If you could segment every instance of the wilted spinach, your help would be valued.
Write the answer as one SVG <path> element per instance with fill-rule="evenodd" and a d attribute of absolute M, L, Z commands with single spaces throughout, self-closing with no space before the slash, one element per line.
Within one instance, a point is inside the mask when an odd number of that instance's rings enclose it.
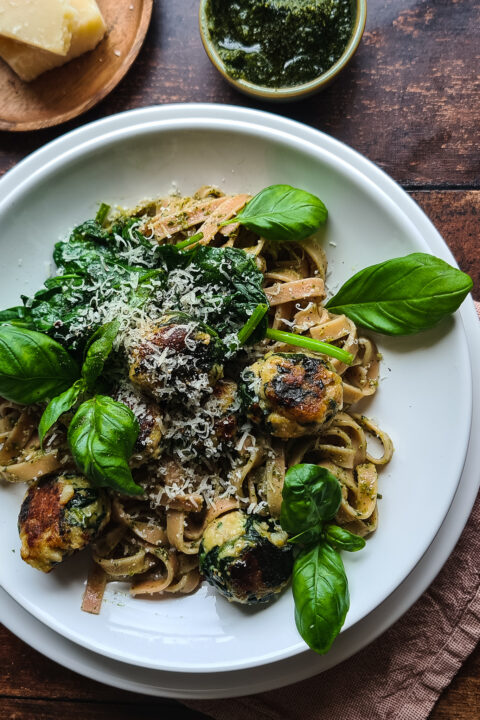
<path fill-rule="evenodd" d="M 223 249 L 204 246 L 199 246 L 190 253 L 190 265 L 194 271 L 199 287 L 210 284 L 216 287 L 214 296 L 209 295 L 204 299 L 209 311 L 208 323 L 222 336 L 237 331 L 244 326 L 259 304 L 269 304 L 263 289 L 263 274 L 259 271 L 251 257 L 241 249 L 228 247 Z M 265 336 L 267 321 L 264 316 L 246 342 L 250 344 L 257 342 Z"/>
<path fill-rule="evenodd" d="M 107 230 L 96 220 L 90 220 L 74 228 L 68 241 L 56 243 L 54 257 L 59 273 L 45 282 L 45 286 L 31 298 L 23 298 L 26 307 L 11 308 L 0 315 L 0 321 L 24 325 L 48 334 L 74 351 L 83 349 L 88 337 L 97 330 L 102 322 L 82 322 L 88 308 L 103 306 L 117 297 L 120 290 L 124 301 L 136 308 L 155 297 L 159 285 L 165 288 L 168 273 L 180 269 L 191 271 L 194 282 L 191 287 L 204 302 L 203 318 L 221 337 L 238 331 L 247 321 L 259 303 L 268 303 L 262 288 L 263 276 L 247 253 L 237 248 L 222 249 L 200 246 L 184 251 L 173 245 L 160 245 L 152 243 L 140 233 L 138 219 L 128 218 L 118 221 Z M 265 336 L 266 319 L 262 321 L 249 340 L 252 344 Z M 179 295 L 178 306 L 174 310 L 182 308 Z M 72 327 L 76 329 L 73 338 L 70 332 Z"/>
<path fill-rule="evenodd" d="M 138 305 L 154 292 L 151 281 L 165 278 L 165 272 L 160 268 L 161 260 L 154 246 L 140 233 L 138 220 L 124 217 L 107 230 L 97 220 L 90 220 L 76 227 L 67 241 L 58 242 L 55 246 L 53 257 L 58 269 L 56 276 L 47 280 L 44 287 L 31 298 L 22 297 L 25 307 L 10 308 L 0 315 L 0 321 L 28 327 L 48 334 L 71 350 L 82 350 L 88 337 L 101 325 L 101 320 L 82 321 L 88 308 L 100 307 L 117 296 L 120 290 L 126 301 Z M 74 336 L 70 338 L 70 330 L 73 326 L 76 330 Z"/>

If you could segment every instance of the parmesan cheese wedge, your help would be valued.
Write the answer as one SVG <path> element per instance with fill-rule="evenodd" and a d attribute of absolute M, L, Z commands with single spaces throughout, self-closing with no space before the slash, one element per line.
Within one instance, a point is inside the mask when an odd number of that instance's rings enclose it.
<path fill-rule="evenodd" d="M 72 26 L 75 15 L 74 11 L 67 0 L 0 0 L 0 35 L 62 56 L 66 55 L 70 48 L 72 33 Z"/>
<path fill-rule="evenodd" d="M 59 66 L 95 48 L 103 37 L 106 31 L 106 25 L 95 0 L 68 0 L 74 12 L 70 47 L 66 55 L 64 56 L 29 46 L 9 38 L 0 37 L 0 56 L 5 60 L 21 79 L 28 82 L 34 79 L 46 71 Z"/>

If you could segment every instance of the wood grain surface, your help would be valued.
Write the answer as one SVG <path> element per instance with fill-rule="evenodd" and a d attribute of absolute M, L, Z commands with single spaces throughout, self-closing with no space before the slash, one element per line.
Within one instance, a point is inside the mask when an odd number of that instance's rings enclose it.
<path fill-rule="evenodd" d="M 480 1 L 468 0 L 369 0 L 366 33 L 354 60 L 334 84 L 323 93 L 298 104 L 271 106 L 254 102 L 229 87 L 211 66 L 202 48 L 196 24 L 198 0 L 157 0 L 144 46 L 129 73 L 106 99 L 80 118 L 59 128 L 18 135 L 0 131 L 0 173 L 5 171 L 30 152 L 61 133 L 94 119 L 127 109 L 171 102 L 215 102 L 248 106 L 276 112 L 316 127 L 351 145 L 386 170 L 411 193 L 443 235 L 463 270 L 470 272 L 474 280 L 476 296 L 480 298 L 480 81 Z M 172 701 L 151 699 L 105 687 L 67 671 L 29 648 L 4 629 L 0 631 L 0 719 L 31 720 L 70 717 L 75 720 L 167 717 L 171 720 L 203 717 Z M 478 720 L 480 716 L 480 649 L 476 650 L 438 701 L 429 720 Z"/>
<path fill-rule="evenodd" d="M 480 96 L 479 54 L 480 2 L 473 0 L 369 0 L 366 33 L 352 63 L 326 91 L 300 103 L 274 106 L 248 99 L 227 85 L 210 63 L 203 49 L 197 26 L 198 0 L 156 0 L 146 41 L 131 71 L 107 98 L 77 121 L 61 127 L 13 138 L 10 133 L 0 133 L 0 153 L 3 169 L 10 167 L 26 154 L 65 131 L 85 122 L 126 109 L 169 102 L 218 102 L 256 107 L 286 115 L 325 131 L 344 141 L 377 163 L 398 181 L 407 186 L 478 188 L 480 181 L 478 108 Z"/>

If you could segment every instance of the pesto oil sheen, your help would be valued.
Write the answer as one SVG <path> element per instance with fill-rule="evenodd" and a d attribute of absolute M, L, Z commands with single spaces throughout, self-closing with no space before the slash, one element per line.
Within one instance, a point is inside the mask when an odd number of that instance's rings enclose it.
<path fill-rule="evenodd" d="M 232 0 L 208 0 L 206 8 L 209 34 L 226 69 L 232 78 L 248 81 L 260 85 L 276 88 L 290 87 L 313 80 L 328 70 L 341 56 L 352 34 L 354 20 L 351 0 Z"/>

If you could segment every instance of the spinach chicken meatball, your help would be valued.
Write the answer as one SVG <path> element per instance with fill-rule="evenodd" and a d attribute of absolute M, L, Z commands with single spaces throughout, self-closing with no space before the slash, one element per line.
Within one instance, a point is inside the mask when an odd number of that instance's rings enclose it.
<path fill-rule="evenodd" d="M 331 369 L 327 363 L 320 359 L 306 354 L 269 353 L 244 370 L 244 396 L 248 398 L 248 416 L 254 423 L 262 423 L 273 436 L 285 439 L 317 434 L 326 428 L 343 406 L 343 389 L 341 377 Z"/>
<path fill-rule="evenodd" d="M 209 582 L 228 600 L 246 604 L 254 604 L 268 602 L 281 592 L 288 582 L 291 575 L 293 564 L 293 546 L 288 544 L 288 534 L 271 518 L 253 514 L 248 514 L 240 510 L 233 510 L 209 523 L 203 534 L 199 558 L 201 571 Z"/>
<path fill-rule="evenodd" d="M 50 572 L 53 567 L 77 551 L 83 549 L 93 541 L 110 519 L 110 501 L 105 491 L 91 486 L 87 479 L 79 475 L 66 473 L 31 485 L 26 494 L 21 507 L 18 522 L 21 544 L 21 558 L 34 567 L 44 572 Z"/>
<path fill-rule="evenodd" d="M 209 333 L 205 327 L 181 314 L 165 316 L 158 321 L 147 326 L 136 344 L 128 350 L 129 377 L 134 386 L 158 400 L 168 400 L 178 394 L 184 397 L 208 393 L 223 373 L 221 362 L 223 352 L 222 343 L 216 335 Z"/>

